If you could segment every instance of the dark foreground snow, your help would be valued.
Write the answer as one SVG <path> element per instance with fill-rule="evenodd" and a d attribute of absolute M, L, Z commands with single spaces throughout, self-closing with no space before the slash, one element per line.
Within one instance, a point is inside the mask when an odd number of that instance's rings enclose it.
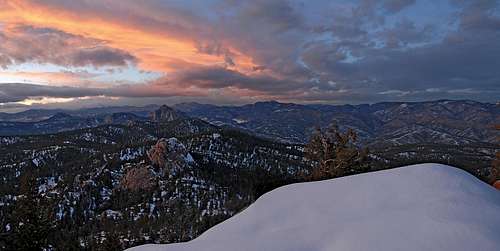
<path fill-rule="evenodd" d="M 421 164 L 388 170 L 317 182 L 289 185 L 267 193 L 244 211 L 207 231 L 195 240 L 185 243 L 162 245 L 145 245 L 133 248 L 131 250 L 151 251 L 155 250 L 176 251 L 278 251 L 338 250 L 347 251 L 354 250 L 379 251 L 396 250 L 463 250 L 500 251 L 500 193 L 467 173 L 453 167 L 437 164 Z"/>

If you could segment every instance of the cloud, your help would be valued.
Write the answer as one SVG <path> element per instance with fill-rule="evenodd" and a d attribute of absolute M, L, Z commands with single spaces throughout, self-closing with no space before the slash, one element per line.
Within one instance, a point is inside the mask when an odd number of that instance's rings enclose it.
<path fill-rule="evenodd" d="M 406 47 L 414 43 L 420 44 L 423 43 L 428 43 L 432 38 L 434 30 L 434 26 L 429 24 L 425 25 L 421 28 L 416 26 L 413 22 L 407 19 L 403 19 L 396 23 L 395 23 L 393 27 L 387 28 L 381 31 L 377 34 L 382 41 L 384 42 L 386 47 L 395 48 Z"/>
<path fill-rule="evenodd" d="M 99 81 L 91 80 L 92 79 L 99 76 L 98 74 L 94 74 L 87 71 L 60 71 L 54 72 L 32 71 L 0 71 L 0 79 L 7 80 L 17 80 L 28 79 L 32 82 L 40 83 L 44 83 L 54 85 L 98 85 Z"/>
<path fill-rule="evenodd" d="M 500 59 L 496 56 L 500 51 L 500 30 L 496 26 L 496 22 L 500 20 L 498 13 L 494 14 L 496 4 L 482 4 L 478 1 L 465 6 L 455 20 L 458 24 L 457 28 L 443 30 L 432 24 L 418 24 L 410 19 L 404 18 L 397 22 L 381 26 L 374 31 L 366 28 L 362 21 L 358 26 L 355 22 L 344 26 L 342 22 L 336 25 L 343 27 L 350 27 L 355 33 L 337 33 L 337 41 L 316 43 L 311 44 L 302 55 L 303 62 L 314 72 L 319 72 L 323 81 L 336 81 L 338 88 L 344 88 L 349 93 L 356 93 L 368 101 L 386 100 L 404 96 L 404 100 L 455 97 L 495 102 L 500 91 L 500 73 L 494 69 L 500 66 Z M 443 90 L 437 95 L 423 95 L 425 89 Z M 352 16 L 346 15 L 346 20 L 351 20 Z M 331 29 L 332 34 L 335 35 L 335 29 Z M 320 97 L 325 98 L 324 94 Z"/>
<path fill-rule="evenodd" d="M 498 2 L 489 0 L 480 0 L 465 4 L 464 9 L 460 15 L 460 29 L 464 31 L 494 32 L 498 32 L 500 29 L 500 17 L 497 15 L 492 15 L 493 10 L 497 8 Z"/>
<path fill-rule="evenodd" d="M 300 89 L 307 88 L 306 84 L 288 79 L 281 79 L 263 74 L 255 74 L 249 75 L 233 70 L 221 67 L 198 67 L 177 72 L 155 82 L 155 84 L 162 86 L 176 86 L 177 88 L 190 87 L 194 87 L 202 89 L 213 89 L 234 88 L 244 90 L 249 90 L 263 93 L 272 94 L 280 93 L 283 94 Z"/>
<path fill-rule="evenodd" d="M 0 34 L 0 66 L 5 68 L 9 65 L 33 62 L 44 64 L 50 63 L 70 67 L 92 66 L 96 67 L 107 66 L 125 66 L 129 63 L 136 63 L 136 58 L 127 52 L 106 46 L 104 42 L 94 39 L 74 35 L 50 28 L 38 28 L 31 26 L 10 26 L 5 28 Z"/>
<path fill-rule="evenodd" d="M 390 12 L 393 13 L 398 12 L 405 8 L 414 4 L 415 4 L 416 0 L 386 0 L 383 4 L 384 8 Z"/>
<path fill-rule="evenodd" d="M 16 83 L 4 83 L 0 85 L 0 103 L 15 103 L 30 99 L 51 98 L 73 98 L 96 97 L 118 97 L 136 98 L 163 97 L 202 96 L 206 94 L 206 90 L 198 88 L 189 88 L 184 87 L 178 88 L 163 88 L 166 87 L 155 83 L 141 84 L 127 84 L 102 86 L 98 88 L 88 87 L 58 86 L 36 84 Z"/>
<path fill-rule="evenodd" d="M 250 2 L 239 1 L 239 14 L 237 18 L 248 26 L 254 24 L 265 25 L 273 32 L 284 32 L 293 29 L 300 29 L 303 25 L 303 17 L 291 3 L 290 1 L 282 0 L 269 1 L 263 0 L 259 0 Z"/>
<path fill-rule="evenodd" d="M 195 49 L 196 41 L 213 41 L 214 29 L 205 18 L 198 17 L 186 10 L 181 9 L 173 2 L 153 1 L 141 3 L 125 0 L 115 5 L 113 1 L 83 1 L 71 2 L 54 0 L 38 1 L 17 1 L 13 0 L 0 7 L 0 21 L 9 24 L 23 24 L 35 27 L 48 27 L 73 35 L 93 39 L 104 42 L 105 46 L 123 51 L 135 57 L 141 70 L 164 72 L 175 70 L 180 66 L 187 65 L 199 65 L 218 64 L 228 62 L 223 56 L 203 54 Z M 249 58 L 240 52 L 233 52 L 232 61 L 239 67 L 245 67 L 249 69 L 253 66 Z M 175 64 L 180 61 L 188 64 Z"/>
<path fill-rule="evenodd" d="M 71 98 L 89 96 L 98 96 L 103 95 L 107 90 L 102 90 L 90 88 L 85 88 L 69 87 L 65 86 L 59 87 L 30 84 L 11 83 L 9 84 L 0 84 L 0 103 L 10 103 L 22 101 L 32 97 L 43 97 L 66 98 Z"/>
<path fill-rule="evenodd" d="M 120 50 L 109 48 L 104 47 L 100 46 L 102 47 L 82 49 L 75 52 L 69 54 L 67 60 L 69 65 L 76 66 L 82 66 L 91 65 L 96 67 L 105 66 L 125 66 L 129 62 L 133 62 L 136 60 L 133 56 L 126 52 Z"/>
<path fill-rule="evenodd" d="M 161 97 L 218 97 L 233 101 L 241 97 L 267 98 L 314 102 L 369 102 L 400 99 L 411 100 L 460 97 L 495 102 L 500 91 L 499 57 L 500 53 L 500 19 L 498 0 L 443 0 L 426 3 L 412 0 L 304 1 L 255 1 L 221 0 L 197 2 L 193 1 L 165 1 L 159 0 L 143 2 L 124 0 L 117 4 L 113 1 L 77 1 L 46 0 L 42 1 L 24 1 L 10 5 L 10 12 L 0 10 L 0 22 L 6 23 L 0 31 L 0 65 L 4 66 L 26 62 L 45 62 L 73 67 L 88 66 L 92 67 L 121 66 L 132 63 L 142 70 L 158 72 L 165 77 L 138 85 L 108 85 L 98 90 L 99 95 L 132 98 Z M 57 93 L 47 93 L 40 90 L 41 94 L 57 96 Z"/>

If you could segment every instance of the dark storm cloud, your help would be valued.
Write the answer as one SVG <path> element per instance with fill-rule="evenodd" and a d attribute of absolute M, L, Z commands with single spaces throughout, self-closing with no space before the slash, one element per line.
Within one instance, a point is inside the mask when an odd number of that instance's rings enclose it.
<path fill-rule="evenodd" d="M 63 87 L 48 86 L 32 84 L 11 83 L 9 84 L 0 84 L 0 103 L 4 103 L 17 102 L 22 101 L 31 97 L 44 97 L 67 98 L 71 98 L 89 96 L 97 96 L 102 95 L 106 91 L 102 90 L 89 88 Z"/>
<path fill-rule="evenodd" d="M 347 58 L 344 52 L 330 45 L 319 46 L 309 51 L 304 58 L 307 64 L 318 71 L 326 72 L 329 77 L 340 85 L 351 91 L 361 93 L 366 91 L 366 98 L 370 100 L 376 100 L 378 95 L 372 94 L 381 93 L 387 95 L 405 94 L 406 98 L 410 97 L 428 89 L 437 88 L 448 91 L 453 90 L 468 89 L 481 91 L 468 93 L 470 98 L 476 97 L 482 92 L 486 97 L 495 98 L 494 93 L 499 94 L 500 73 L 497 69 L 500 64 L 500 46 L 488 41 L 500 41 L 500 34 L 484 34 L 481 38 L 487 38 L 483 42 L 478 41 L 472 36 L 468 36 L 466 40 L 455 43 L 448 42 L 412 49 L 402 50 L 363 48 L 357 50 L 363 50 L 363 58 L 351 63 L 343 61 Z M 397 92 L 386 92 L 391 90 L 400 90 Z"/>
<path fill-rule="evenodd" d="M 114 66 L 125 66 L 129 62 L 134 62 L 135 58 L 128 53 L 120 50 L 99 46 L 101 47 L 93 48 L 81 49 L 76 51 L 69 54 L 67 59 L 70 65 L 77 66 L 86 66 L 84 65 L 101 66 L 111 65 Z"/>
<path fill-rule="evenodd" d="M 247 75 L 230 69 L 219 67 L 200 67 L 178 72 L 174 75 L 158 81 L 158 84 L 163 85 L 188 86 L 194 86 L 200 88 L 212 89 L 233 87 L 234 88 L 263 92 L 270 94 L 285 94 L 290 91 L 305 88 L 309 85 L 308 84 L 291 80 L 283 80 L 264 75 Z"/>
<path fill-rule="evenodd" d="M 498 7 L 498 1 L 482 0 L 478 0 L 473 2 L 463 4 L 464 9 L 460 15 L 460 29 L 464 31 L 487 31 L 498 32 L 500 29 L 500 19 L 498 15 L 495 16 L 491 14 L 493 10 Z"/>
<path fill-rule="evenodd" d="M 137 98 L 158 97 L 189 96 L 195 96 L 200 94 L 193 92 L 179 92 L 179 90 L 166 90 L 160 86 L 153 84 L 121 85 L 116 85 L 105 88 L 92 88 L 82 87 L 60 86 L 54 86 L 34 84 L 16 83 L 5 83 L 0 85 L 0 103 L 8 104 L 30 99 L 34 99 L 46 97 L 49 98 L 71 98 L 94 97 L 98 97 L 102 96 L 109 97 L 120 97 Z"/>
<path fill-rule="evenodd" d="M 342 94 L 325 92 L 316 95 L 317 99 L 334 98 L 348 98 L 352 95 L 370 101 L 399 99 L 403 100 L 452 97 L 478 99 L 484 101 L 497 101 L 500 94 L 500 71 L 496 70 L 500 65 L 500 37 L 498 4 L 491 1 L 478 1 L 464 4 L 458 16 L 458 29 L 448 29 L 443 37 L 436 36 L 437 27 L 431 24 L 419 25 L 408 19 L 403 19 L 375 32 L 367 28 L 363 22 L 349 22 L 349 20 L 361 20 L 355 17 L 356 12 L 337 20 L 337 24 L 329 31 L 339 39 L 309 45 L 302 55 L 303 60 L 312 72 L 321 72 L 321 79 L 330 79 L 342 88 Z M 314 99 L 315 93 L 308 93 L 308 99 Z"/>
<path fill-rule="evenodd" d="M 434 28 L 432 25 L 426 25 L 421 28 L 417 27 L 413 22 L 407 19 L 403 19 L 395 24 L 394 27 L 389 28 L 382 31 L 377 34 L 377 36 L 380 40 L 384 42 L 386 47 L 395 48 L 401 47 L 405 47 L 412 43 L 420 43 L 429 42 L 430 39 L 432 39 L 432 35 Z"/>
<path fill-rule="evenodd" d="M 64 66 L 73 66 L 77 67 L 84 66 L 92 66 L 96 67 L 105 66 L 125 66 L 129 63 L 135 63 L 136 58 L 124 51 L 106 46 L 102 41 L 69 34 L 58 30 L 47 28 L 38 28 L 30 26 L 17 26 L 13 27 L 7 27 L 4 31 L 0 31 L 0 67 L 5 67 L 12 64 L 17 64 L 29 62 L 46 63 L 51 63 Z"/>
<path fill-rule="evenodd" d="M 283 32 L 292 29 L 300 28 L 303 24 L 303 19 L 299 12 L 293 7 L 289 1 L 281 0 L 272 1 L 262 0 L 242 3 L 239 4 L 245 5 L 241 9 L 239 18 L 247 22 L 259 23 L 260 22 L 270 27 L 273 32 Z"/>

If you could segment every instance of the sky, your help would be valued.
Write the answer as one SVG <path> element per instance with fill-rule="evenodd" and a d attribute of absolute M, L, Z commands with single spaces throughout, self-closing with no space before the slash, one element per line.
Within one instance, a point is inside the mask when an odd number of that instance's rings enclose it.
<path fill-rule="evenodd" d="M 275 0 L 209 0 L 203 1 L 181 0 L 150 0 L 146 1 L 124 0 L 0 0 L 0 111 L 42 107 L 59 107 L 72 108 L 113 105 L 144 105 L 154 103 L 198 102 L 220 104 L 240 104 L 268 100 L 302 103 L 354 104 L 387 101 L 418 101 L 442 99 L 468 99 L 486 102 L 498 102 L 500 95 L 500 0 Z"/>

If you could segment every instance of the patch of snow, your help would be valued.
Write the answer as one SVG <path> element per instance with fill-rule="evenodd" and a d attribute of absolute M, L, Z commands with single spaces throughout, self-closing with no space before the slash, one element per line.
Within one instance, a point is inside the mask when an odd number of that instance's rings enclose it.
<path fill-rule="evenodd" d="M 423 250 L 482 250 L 489 251 L 500 250 L 500 216 L 500 193 L 491 187 L 464 171 L 449 166 L 437 164 L 421 164 L 393 169 L 317 182 L 296 184 L 279 188 L 264 195 L 244 211 L 207 231 L 199 237 L 190 242 L 164 245 L 144 245 L 129 249 L 148 251 L 159 250 L 174 251 L 202 250 L 206 251 L 253 250 L 271 251 L 334 250 L 406 250 L 410 251 Z"/>
<path fill-rule="evenodd" d="M 8 145 L 15 144 L 19 142 L 21 142 L 24 140 L 18 137 L 0 137 L 0 145 Z"/>
<path fill-rule="evenodd" d="M 64 210 L 63 205 L 59 204 L 58 206 L 58 210 L 56 214 L 56 218 L 59 220 L 61 220 L 63 218 L 64 214 Z"/>
<path fill-rule="evenodd" d="M 102 188 L 100 192 L 101 198 L 106 201 L 106 200 L 110 200 L 112 194 L 112 190 L 105 187 L 102 187 Z"/>
<path fill-rule="evenodd" d="M 187 153 L 187 155 L 185 157 L 185 161 L 189 163 L 193 163 L 195 162 L 194 159 L 191 154 Z"/>
<path fill-rule="evenodd" d="M 232 120 L 238 124 L 241 124 L 249 122 L 247 121 L 249 120 L 235 118 L 233 119 Z"/>
<path fill-rule="evenodd" d="M 154 203 L 150 203 L 149 206 L 149 217 L 153 217 L 153 215 L 156 205 Z"/>
<path fill-rule="evenodd" d="M 81 139 L 82 139 L 89 142 L 95 141 L 94 137 L 91 133 L 87 132 L 85 133 L 82 135 L 81 134 Z"/>
<path fill-rule="evenodd" d="M 39 167 L 41 164 L 41 160 L 37 159 L 39 158 L 34 158 L 33 160 L 32 158 L 32 163 L 37 167 Z"/>
<path fill-rule="evenodd" d="M 185 149 L 185 147 L 180 141 L 179 142 L 177 138 L 171 138 L 167 139 L 167 142 L 170 150 L 181 149 Z"/>
<path fill-rule="evenodd" d="M 296 109 L 279 109 L 272 111 L 276 113 L 281 112 L 291 112 L 295 110 Z"/>
<path fill-rule="evenodd" d="M 120 151 L 120 160 L 123 161 L 133 160 L 144 155 L 145 153 L 145 149 L 142 147 L 141 147 L 137 149 L 127 148 Z"/>
<path fill-rule="evenodd" d="M 47 177 L 43 179 L 42 183 L 38 188 L 38 193 L 44 193 L 52 189 L 57 186 L 56 178 L 54 177 Z"/>
<path fill-rule="evenodd" d="M 111 218 L 115 220 L 120 218 L 122 217 L 122 213 L 121 212 L 108 209 L 104 213 L 107 218 Z"/>

